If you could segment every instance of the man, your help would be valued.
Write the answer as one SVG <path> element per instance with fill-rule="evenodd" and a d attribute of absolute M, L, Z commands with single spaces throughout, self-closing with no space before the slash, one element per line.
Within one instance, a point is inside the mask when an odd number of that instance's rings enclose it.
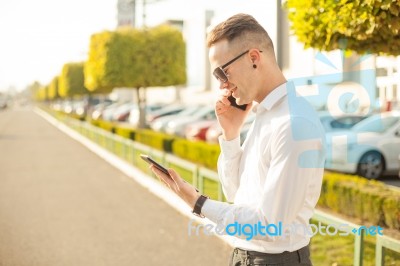
<path fill-rule="evenodd" d="M 307 102 L 296 94 L 293 84 L 287 82 L 276 62 L 273 45 L 266 31 L 251 15 L 237 14 L 216 26 L 208 35 L 209 59 L 215 76 L 219 81 L 222 95 L 215 105 L 216 114 L 224 133 L 220 138 L 221 153 L 218 162 L 218 173 L 227 200 L 234 203 L 230 204 L 209 199 L 197 192 L 195 188 L 183 181 L 173 169 L 168 170 L 172 179 L 152 166 L 153 172 L 193 208 L 193 212 L 206 217 L 219 225 L 225 226 L 227 234 L 235 235 L 235 246 L 230 265 L 311 265 L 309 249 L 310 236 L 309 223 L 320 194 L 323 172 L 324 159 L 323 142 L 323 129 L 315 112 Z M 240 130 L 249 111 L 256 112 L 256 117 L 242 147 L 240 147 Z M 260 233 L 249 236 L 245 229 L 241 235 L 238 228 L 254 229 L 257 224 Z M 245 110 L 233 107 L 228 98 L 231 94 L 238 105 L 248 104 Z"/>

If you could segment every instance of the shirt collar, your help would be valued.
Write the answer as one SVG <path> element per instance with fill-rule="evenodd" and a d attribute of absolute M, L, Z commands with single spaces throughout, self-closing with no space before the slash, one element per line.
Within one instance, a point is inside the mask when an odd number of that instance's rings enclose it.
<path fill-rule="evenodd" d="M 287 94 L 287 88 L 286 90 L 287 83 L 283 83 L 274 89 L 258 104 L 254 107 L 253 111 L 256 112 L 258 108 L 263 108 L 267 110 L 267 111 L 271 110 L 274 105 Z"/>

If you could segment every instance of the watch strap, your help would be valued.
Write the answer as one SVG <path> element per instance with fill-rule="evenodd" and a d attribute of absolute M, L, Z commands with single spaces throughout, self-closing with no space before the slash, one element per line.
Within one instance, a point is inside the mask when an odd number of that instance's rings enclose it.
<path fill-rule="evenodd" d="M 201 214 L 201 210 L 205 202 L 209 197 L 208 197 L 204 195 L 200 195 L 200 196 L 197 200 L 194 207 L 193 212 L 192 210 L 193 214 L 194 214 L 202 218 L 204 218 L 204 215 Z"/>

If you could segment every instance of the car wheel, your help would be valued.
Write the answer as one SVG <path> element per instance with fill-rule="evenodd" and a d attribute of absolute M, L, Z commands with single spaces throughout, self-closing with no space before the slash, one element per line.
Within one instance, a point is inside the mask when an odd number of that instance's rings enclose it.
<path fill-rule="evenodd" d="M 361 176 L 365 177 L 369 179 L 376 179 L 380 177 L 384 171 L 385 165 L 383 156 L 378 152 L 374 151 L 370 151 L 370 152 L 365 153 L 361 158 L 358 165 L 357 174 Z"/>

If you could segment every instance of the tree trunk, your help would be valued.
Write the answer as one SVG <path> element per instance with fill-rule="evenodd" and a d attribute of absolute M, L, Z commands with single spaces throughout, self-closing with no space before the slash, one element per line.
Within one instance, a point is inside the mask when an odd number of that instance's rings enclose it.
<path fill-rule="evenodd" d="M 136 89 L 137 93 L 138 104 L 139 112 L 139 120 L 138 127 L 141 128 L 146 128 L 146 118 L 145 120 L 146 114 L 146 88 L 142 88 L 142 87 Z"/>
<path fill-rule="evenodd" d="M 181 89 L 184 87 L 180 85 L 176 85 L 178 86 L 175 86 L 175 102 L 181 102 Z"/>

